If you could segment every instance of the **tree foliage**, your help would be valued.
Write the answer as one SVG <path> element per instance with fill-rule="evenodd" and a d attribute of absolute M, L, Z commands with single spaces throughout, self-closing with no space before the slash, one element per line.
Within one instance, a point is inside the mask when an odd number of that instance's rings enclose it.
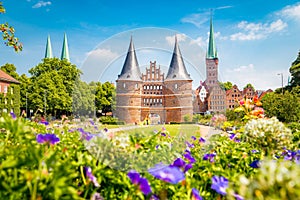
<path fill-rule="evenodd" d="M 15 36 L 15 29 L 7 23 L 3 23 L 5 24 L 0 24 L 0 30 L 2 33 L 2 37 L 5 42 L 5 45 L 8 46 L 13 47 L 16 52 L 22 51 L 23 47 L 21 43 L 20 43 L 18 38 L 16 37 Z M 4 9 L 3 4 L 1 0 L 0 3 L 0 13 L 5 13 L 5 7 Z"/>
<path fill-rule="evenodd" d="M 99 82 L 96 83 L 95 94 L 95 103 L 97 110 L 101 110 L 106 116 L 106 113 L 111 112 L 114 110 L 115 110 L 116 104 L 116 99 L 115 101 L 116 93 L 115 86 L 111 83 L 110 82 L 106 82 L 102 84 Z"/>
<path fill-rule="evenodd" d="M 219 83 L 221 88 L 227 91 L 228 90 L 230 90 L 233 86 L 234 85 L 230 82 L 228 81 L 223 83 L 221 82 Z"/>
<path fill-rule="evenodd" d="M 29 93 L 28 98 L 30 102 L 30 108 L 35 110 L 40 109 L 45 110 L 46 108 L 46 113 L 56 116 L 60 116 L 62 114 L 67 114 L 72 112 L 72 102 L 73 104 L 72 94 L 75 86 L 75 82 L 80 74 L 80 70 L 77 69 L 77 67 L 66 60 L 60 60 L 57 58 L 45 58 L 42 62 L 28 71 L 32 75 L 30 79 L 31 83 L 29 89 Z"/>
<path fill-rule="evenodd" d="M 299 50 L 298 56 L 294 62 L 292 64 L 289 70 L 291 74 L 292 77 L 291 82 L 291 86 L 294 87 L 296 86 L 300 86 L 300 52 Z"/>
<path fill-rule="evenodd" d="M 267 116 L 267 117 L 271 117 L 276 116 L 280 121 L 285 122 L 296 122 L 300 120 L 300 98 L 295 94 L 288 91 L 287 91 L 283 94 L 279 94 L 274 92 L 266 94 L 262 99 L 262 101 L 263 107 Z"/>
<path fill-rule="evenodd" d="M 243 89 L 249 88 L 253 88 L 252 89 L 254 92 L 255 90 L 254 86 L 250 83 L 246 84 L 246 85 Z"/>

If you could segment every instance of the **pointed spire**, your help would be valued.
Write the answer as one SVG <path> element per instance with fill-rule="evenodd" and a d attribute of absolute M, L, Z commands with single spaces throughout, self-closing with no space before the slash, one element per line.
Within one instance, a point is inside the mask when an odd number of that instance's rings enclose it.
<path fill-rule="evenodd" d="M 208 59 L 213 59 L 217 58 L 217 51 L 215 46 L 214 35 L 213 23 L 212 19 L 212 15 L 211 13 L 210 26 L 209 42 L 207 54 L 207 56 Z"/>
<path fill-rule="evenodd" d="M 49 34 L 47 38 L 46 49 L 45 54 L 45 58 L 53 58 L 52 48 L 51 43 L 50 37 Z"/>
<path fill-rule="evenodd" d="M 175 34 L 175 44 L 173 53 L 169 68 L 166 78 L 166 80 L 191 80 L 190 76 L 187 72 L 183 59 L 181 54 L 177 40 L 177 36 Z"/>
<path fill-rule="evenodd" d="M 61 56 L 61 60 L 67 59 L 66 60 L 70 61 L 69 52 L 68 44 L 67 39 L 66 33 L 65 32 L 64 37 L 62 51 Z"/>
<path fill-rule="evenodd" d="M 118 80 L 122 79 L 129 80 L 140 81 L 142 80 L 141 76 L 142 77 L 138 63 L 134 46 L 132 37 L 131 35 L 130 43 L 126 58 L 120 75 L 119 76 Z"/>

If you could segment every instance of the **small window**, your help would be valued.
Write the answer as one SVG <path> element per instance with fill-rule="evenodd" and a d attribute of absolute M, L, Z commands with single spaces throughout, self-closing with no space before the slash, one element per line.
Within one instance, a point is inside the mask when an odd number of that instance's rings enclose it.
<path fill-rule="evenodd" d="M 4 92 L 6 95 L 7 91 L 7 86 L 4 86 Z"/>
<path fill-rule="evenodd" d="M 138 89 L 138 84 L 136 83 L 135 85 L 135 89 Z"/>
<path fill-rule="evenodd" d="M 123 83 L 123 88 L 126 88 L 126 83 Z"/>
<path fill-rule="evenodd" d="M 178 84 L 175 84 L 174 88 L 175 86 L 175 89 L 178 89 Z"/>

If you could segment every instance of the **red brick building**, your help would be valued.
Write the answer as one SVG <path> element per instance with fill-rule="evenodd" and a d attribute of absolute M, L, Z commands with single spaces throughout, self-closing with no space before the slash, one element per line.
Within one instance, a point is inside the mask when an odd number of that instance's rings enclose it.
<path fill-rule="evenodd" d="M 187 72 L 177 41 L 175 36 L 175 45 L 168 72 L 166 76 L 162 72 L 160 68 L 155 61 L 150 63 L 149 67 L 146 68 L 146 72 L 142 74 L 139 67 L 132 39 L 131 39 L 128 52 L 120 75 L 118 76 L 116 88 L 116 117 L 127 123 L 138 123 L 147 119 L 151 118 L 158 123 L 178 122 L 182 122 L 185 115 L 193 115 L 192 94 L 192 80 Z"/>

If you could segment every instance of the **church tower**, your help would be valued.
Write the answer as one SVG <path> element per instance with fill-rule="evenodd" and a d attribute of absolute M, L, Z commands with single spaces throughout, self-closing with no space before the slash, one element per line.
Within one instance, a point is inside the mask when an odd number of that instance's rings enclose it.
<path fill-rule="evenodd" d="M 116 116 L 119 120 L 124 121 L 127 123 L 138 123 L 141 119 L 141 99 L 142 77 L 137 59 L 132 37 L 131 36 L 130 44 L 121 73 L 116 81 L 117 82 L 116 89 Z"/>
<path fill-rule="evenodd" d="M 168 72 L 166 78 L 164 82 L 165 90 L 165 103 L 166 117 L 166 121 L 171 121 L 180 122 L 184 121 L 183 117 L 186 115 L 193 115 L 192 92 L 192 80 L 186 69 L 177 40 L 177 38 L 175 35 L 175 44 L 173 53 Z"/>
<path fill-rule="evenodd" d="M 66 33 L 64 35 L 63 44 L 61 56 L 61 60 L 67 59 L 65 60 L 70 61 L 69 51 L 67 38 Z"/>
<path fill-rule="evenodd" d="M 47 38 L 46 49 L 45 54 L 45 58 L 53 58 L 52 48 L 51 43 L 50 37 L 49 34 Z"/>
<path fill-rule="evenodd" d="M 210 29 L 209 40 L 208 49 L 206 57 L 206 78 L 205 83 L 209 91 L 208 92 L 208 97 L 207 106 L 208 110 L 214 112 L 214 113 L 218 112 L 222 112 L 225 111 L 226 107 L 226 91 L 221 88 L 219 84 L 218 76 L 219 60 L 217 54 L 217 52 L 214 39 L 214 33 L 212 17 L 211 16 L 210 25 Z"/>
<path fill-rule="evenodd" d="M 210 22 L 210 27 L 209 40 L 208 49 L 206 57 L 206 80 L 205 82 L 206 84 L 209 88 L 217 84 L 218 84 L 218 59 L 217 52 L 214 39 L 214 31 L 213 27 L 212 16 Z"/>

